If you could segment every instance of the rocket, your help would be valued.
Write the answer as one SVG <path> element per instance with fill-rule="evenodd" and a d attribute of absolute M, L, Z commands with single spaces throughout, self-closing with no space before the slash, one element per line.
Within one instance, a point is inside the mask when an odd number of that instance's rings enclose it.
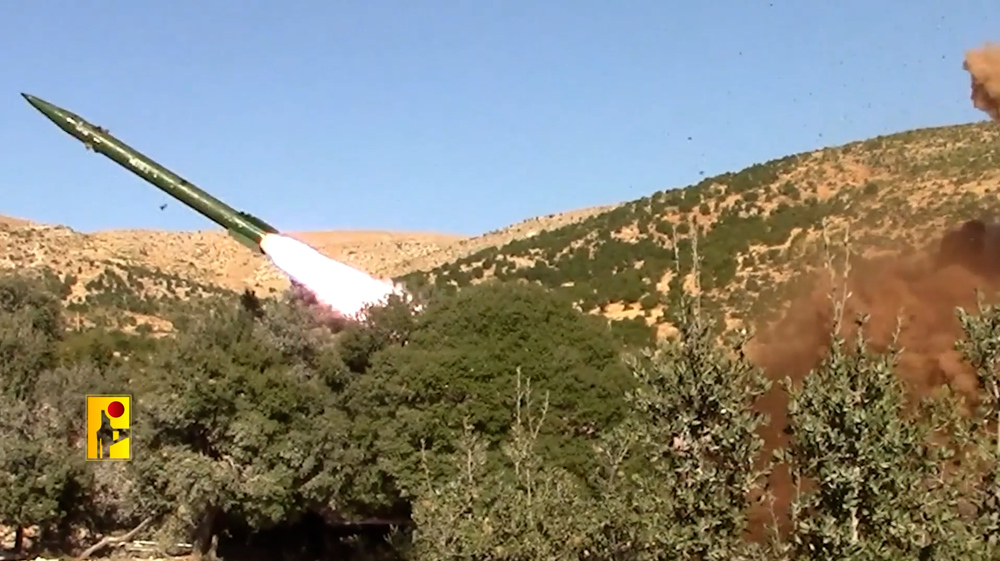
<path fill-rule="evenodd" d="M 267 234 L 277 234 L 278 230 L 257 217 L 234 209 L 116 138 L 105 129 L 92 124 L 75 114 L 29 94 L 21 93 L 23 97 L 34 107 L 64 131 L 82 142 L 86 147 L 107 157 L 224 228 L 232 237 L 258 254 L 264 253 L 260 243 Z"/>

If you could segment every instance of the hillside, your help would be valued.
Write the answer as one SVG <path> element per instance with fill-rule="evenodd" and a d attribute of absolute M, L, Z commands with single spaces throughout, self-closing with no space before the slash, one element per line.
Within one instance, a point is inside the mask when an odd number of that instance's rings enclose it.
<path fill-rule="evenodd" d="M 404 259 L 395 268 L 402 274 L 415 271 L 425 271 L 454 261 L 463 257 L 485 249 L 502 246 L 520 239 L 530 238 L 544 232 L 575 224 L 592 216 L 606 212 L 618 205 L 606 205 L 530 218 L 512 225 L 476 236 L 458 240 L 453 243 L 442 246 L 440 250 L 427 252 L 416 257 Z"/>
<path fill-rule="evenodd" d="M 79 312 L 90 321 L 106 321 L 126 326 L 147 323 L 156 331 L 169 329 L 169 322 L 162 321 L 167 310 L 194 296 L 236 294 L 248 288 L 262 294 L 273 294 L 288 287 L 289 280 L 265 258 L 254 254 L 221 231 L 175 232 L 130 230 L 81 233 L 63 226 L 41 225 L 17 219 L 0 219 L 0 269 L 38 270 L 47 272 L 63 293 L 70 310 Z M 461 238 L 457 236 L 377 232 L 309 232 L 289 234 L 317 247 L 326 254 L 381 276 L 393 275 L 397 262 L 435 252 Z"/>
<path fill-rule="evenodd" d="M 638 341 L 671 333 L 674 305 L 682 285 L 692 288 L 691 280 L 676 277 L 672 232 L 681 234 L 680 255 L 689 255 L 688 224 L 696 220 L 703 231 L 698 247 L 704 267 L 700 285 L 710 308 L 732 328 L 749 318 L 764 318 L 778 310 L 803 276 L 801 272 L 817 262 L 822 221 L 834 227 L 850 224 L 859 246 L 870 252 L 928 243 L 938 231 L 959 221 L 988 214 L 997 208 L 1000 180 L 1000 129 L 993 123 L 974 124 L 909 131 L 782 158 L 711 178 L 683 189 L 665 190 L 554 230 L 476 251 L 453 262 L 402 276 L 411 288 L 430 286 L 446 291 L 494 277 L 538 282 L 571 295 L 583 310 L 608 316 L 622 335 Z"/>
<path fill-rule="evenodd" d="M 731 327 L 778 310 L 802 276 L 800 272 L 816 263 L 821 221 L 851 226 L 868 251 L 922 243 L 943 227 L 996 209 L 1000 174 L 999 128 L 989 122 L 910 131 L 786 157 L 708 179 L 686 188 L 661 191 L 635 201 L 533 218 L 477 237 L 391 232 L 309 232 L 292 234 L 328 255 L 379 276 L 396 278 L 416 290 L 430 285 L 447 291 L 492 277 L 535 281 L 568 294 L 587 312 L 606 314 L 624 337 L 637 341 L 671 334 L 674 306 L 682 284 L 692 289 L 691 279 L 678 279 L 671 237 L 675 227 L 682 238 L 680 255 L 688 255 L 688 223 L 696 220 L 704 232 L 699 246 L 704 265 L 701 286 L 710 307 Z M 233 295 L 249 288 L 266 295 L 285 289 L 289 281 L 264 258 L 252 254 L 221 231 L 177 232 L 129 230 L 83 234 L 62 226 L 41 225 L 13 217 L 0 219 L 0 268 L 46 270 L 82 321 L 116 322 L 128 327 L 146 323 L 154 330 L 170 330 L 169 308 L 196 295 Z"/>
<path fill-rule="evenodd" d="M 116 324 L 128 328 L 145 324 L 154 331 L 171 330 L 170 311 L 193 296 L 234 295 L 248 288 L 266 296 L 287 289 L 290 281 L 264 257 L 253 254 L 222 231 L 171 232 L 150 230 L 117 230 L 82 233 L 63 226 L 38 224 L 19 218 L 0 216 L 0 269 L 36 270 L 49 276 L 53 287 L 63 292 L 67 306 L 84 323 Z M 287 233 L 319 249 L 324 254 L 380 277 L 393 277 L 417 269 L 435 267 L 486 247 L 492 247 L 578 221 L 609 207 L 601 207 L 534 218 L 471 238 L 445 234 L 372 231 L 328 231 Z"/>

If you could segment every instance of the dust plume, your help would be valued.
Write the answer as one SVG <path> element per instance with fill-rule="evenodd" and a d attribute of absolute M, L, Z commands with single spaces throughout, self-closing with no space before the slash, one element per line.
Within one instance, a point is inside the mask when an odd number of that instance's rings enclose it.
<path fill-rule="evenodd" d="M 972 220 L 906 253 L 869 260 L 852 259 L 852 269 L 847 279 L 836 279 L 842 291 L 845 284 L 850 293 L 843 315 L 841 334 L 851 342 L 859 329 L 855 319 L 861 314 L 869 315 L 864 331 L 870 349 L 886 351 L 899 325 L 898 343 L 902 350 L 896 372 L 913 396 L 922 397 L 945 385 L 974 403 L 978 389 L 977 375 L 953 345 L 962 334 L 955 310 L 958 306 L 975 313 L 979 290 L 988 297 L 1000 288 L 1000 224 Z M 788 377 L 797 382 L 809 373 L 829 350 L 830 335 L 834 327 L 833 305 L 830 296 L 833 281 L 825 274 L 818 278 L 811 291 L 794 301 L 782 319 L 760 333 L 748 350 L 751 359 L 775 381 Z M 763 432 L 767 450 L 786 444 L 787 396 L 776 384 L 758 405 L 770 418 L 770 424 Z M 786 471 L 780 469 L 770 481 L 778 502 L 776 506 L 782 519 L 792 495 L 792 483 Z M 751 513 L 757 535 L 767 518 L 767 513 Z"/>
<path fill-rule="evenodd" d="M 963 68 L 970 73 L 971 80 L 971 97 L 974 107 L 985 112 L 995 121 L 1000 121 L 1000 45 L 989 43 L 980 48 L 967 51 L 965 57 Z"/>
<path fill-rule="evenodd" d="M 853 263 L 849 278 L 840 280 L 850 294 L 843 314 L 840 335 L 851 341 L 860 327 L 854 320 L 861 314 L 869 316 L 864 331 L 870 349 L 886 351 L 898 327 L 897 343 L 902 349 L 896 371 L 914 397 L 922 397 L 945 385 L 974 404 L 979 388 L 976 373 L 953 346 L 962 335 L 955 309 L 976 310 L 979 291 L 990 298 L 1000 287 L 1000 225 L 990 220 L 972 220 L 953 230 L 942 233 L 923 248 L 895 256 Z M 794 302 L 780 321 L 766 329 L 751 344 L 747 354 L 775 381 L 787 377 L 796 383 L 817 366 L 828 351 L 835 319 L 831 296 L 833 280 L 822 276 L 808 294 Z M 963 68 L 970 73 L 972 105 L 1000 122 L 1000 45 L 989 44 L 966 52 Z M 787 425 L 787 396 L 776 384 L 758 405 L 771 419 L 763 434 L 768 450 L 784 445 L 787 439 L 784 430 Z M 776 509 L 780 525 L 787 529 L 788 506 L 793 494 L 792 483 L 787 471 L 778 469 L 770 483 L 777 500 Z M 757 508 L 751 515 L 751 536 L 761 538 L 770 514 Z"/>
<path fill-rule="evenodd" d="M 856 257 L 846 285 L 851 294 L 846 303 L 841 334 L 850 340 L 857 332 L 856 317 L 866 313 L 870 318 L 864 329 L 870 348 L 886 351 L 899 321 L 899 344 L 903 349 L 899 373 L 913 390 L 922 395 L 945 383 L 970 396 L 976 389 L 976 379 L 952 347 L 961 330 L 954 308 L 976 309 L 978 289 L 988 294 L 1000 287 L 1000 225 L 973 220 L 943 235 L 928 247 L 914 250 L 910 253 L 859 262 Z M 830 298 L 831 282 L 824 274 L 809 294 L 793 303 L 785 317 L 755 341 L 755 360 L 770 373 L 799 379 L 816 365 L 828 348 L 834 320 Z"/>

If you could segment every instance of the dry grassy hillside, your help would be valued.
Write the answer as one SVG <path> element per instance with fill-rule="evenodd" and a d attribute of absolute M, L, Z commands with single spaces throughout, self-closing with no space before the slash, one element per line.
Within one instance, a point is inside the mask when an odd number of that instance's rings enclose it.
<path fill-rule="evenodd" d="M 925 243 L 944 227 L 969 218 L 991 214 L 1000 200 L 1000 129 L 992 122 L 910 131 L 783 158 L 705 180 L 688 188 L 663 191 L 532 237 L 516 239 L 500 247 L 486 248 L 427 271 L 408 274 L 402 278 L 412 287 L 431 285 L 440 290 L 450 290 L 493 277 L 536 281 L 569 294 L 583 310 L 608 316 L 621 334 L 637 342 L 671 333 L 674 307 L 682 287 L 692 288 L 692 279 L 677 278 L 672 238 L 675 226 L 681 236 L 680 255 L 689 255 L 688 224 L 696 220 L 704 232 L 698 246 L 705 265 L 700 283 L 710 308 L 733 328 L 749 317 L 761 318 L 779 309 L 809 266 L 817 263 L 821 225 L 825 219 L 834 228 L 850 223 L 862 246 L 871 252 Z"/>
<path fill-rule="evenodd" d="M 531 238 L 541 233 L 579 222 L 591 216 L 609 211 L 618 205 L 608 205 L 582 209 L 530 218 L 521 222 L 477 236 L 459 240 L 436 251 L 427 252 L 419 256 L 403 260 L 397 267 L 397 274 L 428 270 L 488 248 L 502 246 L 519 239 Z"/>
<path fill-rule="evenodd" d="M 131 261 L 235 290 L 251 287 L 259 290 L 282 289 L 288 286 L 288 280 L 264 257 L 252 253 L 221 230 L 189 232 L 173 232 L 134 230 L 102 231 L 86 236 L 92 243 Z M 293 232 L 287 234 L 311 245 L 330 257 L 348 263 L 379 277 L 389 277 L 401 273 L 398 266 L 401 261 L 438 252 L 463 238 L 449 235 L 366 231 L 324 231 L 320 232 Z"/>
<path fill-rule="evenodd" d="M 331 256 L 379 276 L 404 280 L 412 290 L 431 285 L 447 291 L 492 277 L 536 281 L 569 294 L 583 310 L 608 316 L 622 336 L 639 341 L 672 333 L 673 310 L 682 286 L 692 288 L 691 280 L 675 277 L 674 227 L 683 239 L 692 220 L 705 229 L 700 245 L 704 266 L 701 286 L 712 309 L 731 326 L 778 309 L 802 275 L 798 273 L 815 262 L 820 223 L 851 224 L 869 250 L 923 242 L 941 227 L 1000 208 L 1000 128 L 985 123 L 910 131 L 788 157 L 708 179 L 687 188 L 662 191 L 635 201 L 535 218 L 477 237 L 385 232 L 311 232 L 292 234 Z M 65 293 L 67 305 L 89 317 L 109 309 L 124 311 L 126 325 L 148 324 L 165 330 L 164 301 L 188 300 L 191 295 L 231 294 L 249 287 L 264 295 L 285 289 L 289 281 L 264 258 L 254 255 L 222 232 L 110 231 L 84 234 L 59 226 L 46 226 L 0 218 L 0 269 L 50 269 L 52 284 Z M 688 255 L 688 241 L 681 240 L 680 255 Z"/>
<path fill-rule="evenodd" d="M 221 231 L 175 232 L 133 230 L 107 231 L 86 234 L 61 226 L 35 224 L 25 220 L 2 218 L 0 222 L 0 269 L 46 271 L 63 292 L 67 305 L 76 310 L 92 312 L 97 308 L 123 308 L 132 315 L 157 316 L 158 302 L 199 296 L 240 292 L 248 288 L 263 294 L 271 294 L 286 289 L 290 281 L 264 257 L 254 254 Z M 391 276 L 400 272 L 398 263 L 439 251 L 461 239 L 456 235 L 361 232 L 310 232 L 289 234 L 314 246 L 325 254 L 380 276 Z M 140 318 L 140 323 L 154 321 L 148 318 Z"/>
<path fill-rule="evenodd" d="M 56 289 L 63 291 L 67 305 L 90 323 L 94 316 L 129 327 L 146 323 L 155 331 L 169 331 L 171 323 L 163 318 L 166 303 L 195 296 L 234 294 L 249 288 L 261 294 L 273 294 L 288 288 L 289 280 L 264 257 L 253 254 L 222 231 L 173 232 L 150 230 L 117 230 L 82 233 L 63 226 L 38 224 L 24 219 L 0 216 L 0 269 L 45 271 Z M 472 252 L 577 221 L 604 209 L 596 208 L 536 218 L 473 238 L 445 234 L 374 231 L 331 231 L 287 233 L 330 256 L 380 277 L 392 277 L 449 262 Z"/>

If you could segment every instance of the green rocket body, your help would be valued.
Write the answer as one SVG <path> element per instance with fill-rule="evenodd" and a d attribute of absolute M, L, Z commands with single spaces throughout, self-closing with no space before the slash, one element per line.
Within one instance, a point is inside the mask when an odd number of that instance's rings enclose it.
<path fill-rule="evenodd" d="M 91 124 L 77 115 L 28 94 L 21 94 L 25 99 L 60 128 L 82 142 L 89 148 L 104 155 L 227 230 L 230 235 L 257 253 L 263 253 L 260 243 L 265 235 L 278 233 L 277 229 L 258 218 L 247 213 L 236 210 L 117 139 L 106 130 Z"/>

